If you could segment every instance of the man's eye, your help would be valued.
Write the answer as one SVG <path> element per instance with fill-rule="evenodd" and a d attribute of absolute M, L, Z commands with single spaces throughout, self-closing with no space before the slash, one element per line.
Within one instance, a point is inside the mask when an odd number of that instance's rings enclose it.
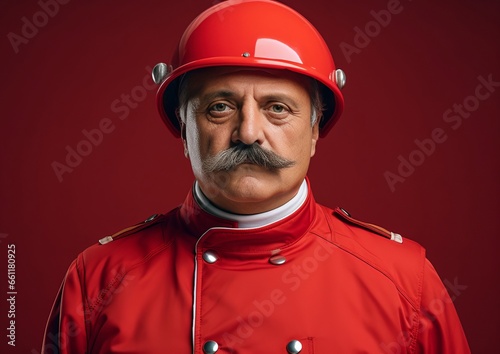
<path fill-rule="evenodd" d="M 222 112 L 227 110 L 229 108 L 226 104 L 222 103 L 218 103 L 210 107 L 210 111 Z"/>
<path fill-rule="evenodd" d="M 281 105 L 276 104 L 271 106 L 271 109 L 273 113 L 282 113 L 286 111 L 286 107 L 285 107 Z"/>

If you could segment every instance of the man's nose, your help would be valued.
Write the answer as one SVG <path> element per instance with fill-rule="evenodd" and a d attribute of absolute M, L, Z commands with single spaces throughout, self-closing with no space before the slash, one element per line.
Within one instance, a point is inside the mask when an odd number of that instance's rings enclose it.
<path fill-rule="evenodd" d="M 266 118 L 257 103 L 253 102 L 245 102 L 238 113 L 239 114 L 236 128 L 233 133 L 232 141 L 236 143 L 242 143 L 248 145 L 255 143 L 262 144 L 265 136 L 264 129 Z"/>

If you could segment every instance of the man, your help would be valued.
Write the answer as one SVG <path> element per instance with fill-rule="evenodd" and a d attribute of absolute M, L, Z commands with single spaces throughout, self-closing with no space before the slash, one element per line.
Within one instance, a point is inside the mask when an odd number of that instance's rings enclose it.
<path fill-rule="evenodd" d="M 266 0 L 230 0 L 214 6 L 196 18 L 183 35 L 172 65 L 158 64 L 153 71 L 154 81 L 161 84 L 158 94 L 158 108 L 169 129 L 182 140 L 186 157 L 190 160 L 195 178 L 194 186 L 181 206 L 165 215 L 155 215 L 144 222 L 105 238 L 79 255 L 68 271 L 49 319 L 43 348 L 45 352 L 80 353 L 326 353 L 466 353 L 470 351 L 451 300 L 420 245 L 377 226 L 355 220 L 343 209 L 332 210 L 315 203 L 306 175 L 318 138 L 325 135 L 342 112 L 343 98 L 340 89 L 345 84 L 345 75 L 335 67 L 330 52 L 318 32 L 300 14 L 277 2 Z"/>

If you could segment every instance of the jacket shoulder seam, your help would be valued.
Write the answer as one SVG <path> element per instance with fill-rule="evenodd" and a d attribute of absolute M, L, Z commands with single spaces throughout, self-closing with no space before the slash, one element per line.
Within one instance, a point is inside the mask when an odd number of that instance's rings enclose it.
<path fill-rule="evenodd" d="M 154 247 L 146 254 L 136 261 L 123 268 L 123 264 L 117 264 L 116 273 L 107 283 L 105 287 L 98 289 L 98 293 L 94 296 L 94 300 L 89 298 L 85 283 L 86 276 L 85 275 L 85 251 L 81 253 L 78 257 L 81 261 L 82 265 L 82 275 L 78 272 L 79 278 L 82 285 L 82 298 L 85 303 L 85 308 L 83 309 L 83 313 L 87 335 L 87 343 L 88 343 L 91 330 L 91 326 L 94 320 L 98 318 L 103 309 L 102 304 L 113 295 L 116 289 L 131 271 L 141 265 L 146 263 L 170 247 L 172 240 L 166 240 L 165 235 L 164 222 L 153 225 L 161 228 L 161 235 L 162 243 Z M 144 229 L 141 229 L 129 235 L 131 236 L 140 234 Z M 101 247 L 96 245 L 95 245 L 95 247 Z M 118 243 L 120 240 L 116 240 Z"/>
<path fill-rule="evenodd" d="M 422 315 L 422 301 L 423 287 L 425 268 L 425 263 L 426 257 L 424 248 L 422 248 L 421 251 L 422 264 L 421 265 L 420 272 L 418 280 L 417 303 L 418 307 L 415 311 L 415 314 L 413 322 L 413 336 L 412 341 L 409 348 L 412 353 L 417 351 L 417 347 L 418 337 L 420 329 L 420 319 Z"/>
<path fill-rule="evenodd" d="M 86 309 L 88 306 L 88 300 L 86 295 L 85 297 L 87 285 L 86 287 L 85 275 L 86 271 L 85 265 L 85 261 L 83 256 L 83 252 L 78 255 L 76 260 L 76 264 L 75 264 L 79 282 L 80 284 L 80 293 L 82 304 L 82 314 L 84 322 L 85 337 L 86 349 L 86 353 L 89 346 L 89 342 L 90 324 L 87 320 L 86 315 Z"/>
<path fill-rule="evenodd" d="M 418 305 L 415 303 L 404 289 L 405 288 L 401 287 L 389 273 L 360 255 L 353 251 L 345 247 L 340 244 L 333 241 L 329 241 L 320 235 L 316 234 L 315 235 L 329 243 L 341 249 L 369 266 L 385 276 L 387 278 L 393 283 L 397 290 L 406 300 L 410 304 L 414 310 L 418 310 Z M 345 235 L 342 236 L 346 237 Z"/>

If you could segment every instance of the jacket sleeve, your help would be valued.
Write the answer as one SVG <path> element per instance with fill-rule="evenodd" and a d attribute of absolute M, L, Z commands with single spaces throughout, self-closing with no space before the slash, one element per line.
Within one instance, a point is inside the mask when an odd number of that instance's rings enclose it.
<path fill-rule="evenodd" d="M 79 263 L 76 259 L 70 266 L 60 288 L 50 314 L 44 335 L 41 354 L 58 353 L 65 354 L 74 353 L 87 353 L 84 303 L 82 293 L 82 288 L 78 269 Z"/>
<path fill-rule="evenodd" d="M 455 354 L 470 353 L 470 350 L 465 335 L 455 308 L 448 292 L 431 263 L 426 259 L 423 278 L 419 328 L 417 342 L 418 348 L 417 353 Z M 461 293 L 455 289 L 450 289 L 455 291 L 453 300 Z"/>

